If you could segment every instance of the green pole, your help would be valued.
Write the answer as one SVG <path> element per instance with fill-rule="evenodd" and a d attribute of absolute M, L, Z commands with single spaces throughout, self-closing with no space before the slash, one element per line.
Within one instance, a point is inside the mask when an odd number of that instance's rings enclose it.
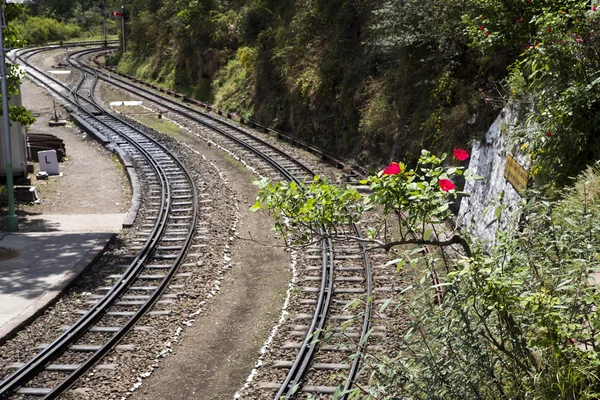
<path fill-rule="evenodd" d="M 3 28 L 5 27 L 4 4 L 4 0 L 1 0 L 0 7 L 0 66 L 3 121 L 4 146 L 6 166 L 7 187 L 8 199 L 8 214 L 6 218 L 6 228 L 8 232 L 14 232 L 18 231 L 18 218 L 15 213 L 14 189 L 13 176 L 10 129 L 8 105 L 7 82 L 5 63 L 5 53 L 3 33 Z"/>

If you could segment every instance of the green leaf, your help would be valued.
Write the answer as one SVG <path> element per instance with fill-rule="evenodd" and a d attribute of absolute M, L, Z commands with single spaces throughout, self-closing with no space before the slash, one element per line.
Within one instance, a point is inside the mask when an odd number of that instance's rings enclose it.
<path fill-rule="evenodd" d="M 431 228 L 425 231 L 423 235 L 423 240 L 427 241 L 431 239 L 430 238 L 433 232 L 433 229 Z M 446 207 L 447 209 L 447 204 Z"/>
<path fill-rule="evenodd" d="M 383 313 L 391 303 L 393 299 L 391 298 L 389 299 L 388 299 L 380 306 L 379 313 Z"/>

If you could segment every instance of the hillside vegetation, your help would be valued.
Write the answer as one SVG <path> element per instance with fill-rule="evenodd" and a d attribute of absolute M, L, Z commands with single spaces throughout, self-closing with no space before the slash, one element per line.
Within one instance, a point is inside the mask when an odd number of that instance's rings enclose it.
<path fill-rule="evenodd" d="M 396 257 L 387 267 L 394 268 L 401 293 L 376 308 L 383 314 L 387 306 L 399 308 L 404 318 L 387 332 L 394 354 L 371 353 L 364 361 L 360 384 L 350 389 L 350 398 L 381 400 L 408 399 L 596 399 L 600 398 L 599 312 L 600 206 L 600 7 L 595 0 L 126 0 L 128 51 L 110 58 L 121 69 L 286 131 L 375 170 L 363 183 L 371 186 L 368 196 L 317 178 L 310 184 L 258 181 L 259 195 L 253 210 L 265 209 L 274 218 L 277 230 L 293 244 L 303 246 L 328 232 L 314 227 L 334 227 L 349 220 L 360 221 L 362 214 L 375 205 L 382 215 L 363 242 L 374 248 L 384 248 Z M 532 184 L 512 213 L 500 202 L 492 207 L 497 222 L 511 220 L 489 246 L 463 230 L 451 229 L 453 203 L 462 196 L 461 181 L 480 179 L 466 167 L 469 142 L 480 137 L 506 104 L 520 111 L 519 123 L 510 130 L 513 147 L 530 156 Z M 76 16 L 43 7 L 70 4 L 59 0 L 37 2 L 43 15 L 69 21 Z M 373 299 L 357 298 L 348 308 Z M 440 154 L 453 150 L 454 160 Z M 84 2 L 74 2 L 85 12 Z"/>
<path fill-rule="evenodd" d="M 554 0 L 407 0 L 402 2 L 387 0 L 157 0 L 151 1 L 129 0 L 124 3 L 128 11 L 129 52 L 121 58 L 119 68 L 195 96 L 289 132 L 363 164 L 377 166 L 396 157 L 415 159 L 421 148 L 448 150 L 454 145 L 467 146 L 472 137 L 480 137 L 508 100 L 523 107 L 529 121 L 537 124 L 521 132 L 519 145 L 528 144 L 538 167 L 537 174 L 541 183 L 555 182 L 559 185 L 597 158 L 600 109 L 598 99 L 598 16 L 588 1 Z M 565 136 L 575 138 L 567 143 L 555 143 Z M 545 143 L 552 135 L 554 144 Z"/>
<path fill-rule="evenodd" d="M 93 38 L 100 40 L 103 33 L 103 27 L 102 0 L 40 0 L 34 1 L 25 2 L 25 11 L 15 20 L 11 24 L 18 33 L 24 44 L 29 45 L 41 44 L 54 41 L 63 41 L 80 38 Z M 117 23 L 109 19 L 107 23 L 108 34 L 117 34 Z"/>

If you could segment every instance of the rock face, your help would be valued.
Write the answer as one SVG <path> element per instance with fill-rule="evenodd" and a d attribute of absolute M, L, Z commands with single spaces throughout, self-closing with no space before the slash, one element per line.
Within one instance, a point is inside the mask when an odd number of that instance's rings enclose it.
<path fill-rule="evenodd" d="M 519 153 L 517 149 L 511 149 L 511 144 L 508 132 L 515 125 L 517 113 L 509 107 L 505 107 L 489 129 L 482 141 L 475 142 L 472 149 L 469 167 L 475 174 L 482 176 L 484 180 L 474 181 L 467 181 L 464 190 L 471 196 L 462 199 L 459 211 L 459 219 L 461 224 L 467 231 L 488 244 L 489 246 L 493 245 L 496 232 L 500 229 L 504 229 L 516 222 L 517 218 L 513 213 L 521 197 L 512 185 L 504 177 L 507 155 L 512 155 L 524 168 L 529 169 L 529 162 L 525 156 Z M 500 204 L 505 206 L 499 223 L 491 223 L 496 219 L 495 210 Z"/>

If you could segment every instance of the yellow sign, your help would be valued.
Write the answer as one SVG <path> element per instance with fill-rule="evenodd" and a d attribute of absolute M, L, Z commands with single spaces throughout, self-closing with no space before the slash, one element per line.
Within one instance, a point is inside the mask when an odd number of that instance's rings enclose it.
<path fill-rule="evenodd" d="M 521 194 L 527 185 L 529 175 L 528 171 L 524 168 L 510 155 L 508 155 L 507 158 L 504 172 L 504 176 L 506 180 L 513 185 L 519 194 Z"/>

